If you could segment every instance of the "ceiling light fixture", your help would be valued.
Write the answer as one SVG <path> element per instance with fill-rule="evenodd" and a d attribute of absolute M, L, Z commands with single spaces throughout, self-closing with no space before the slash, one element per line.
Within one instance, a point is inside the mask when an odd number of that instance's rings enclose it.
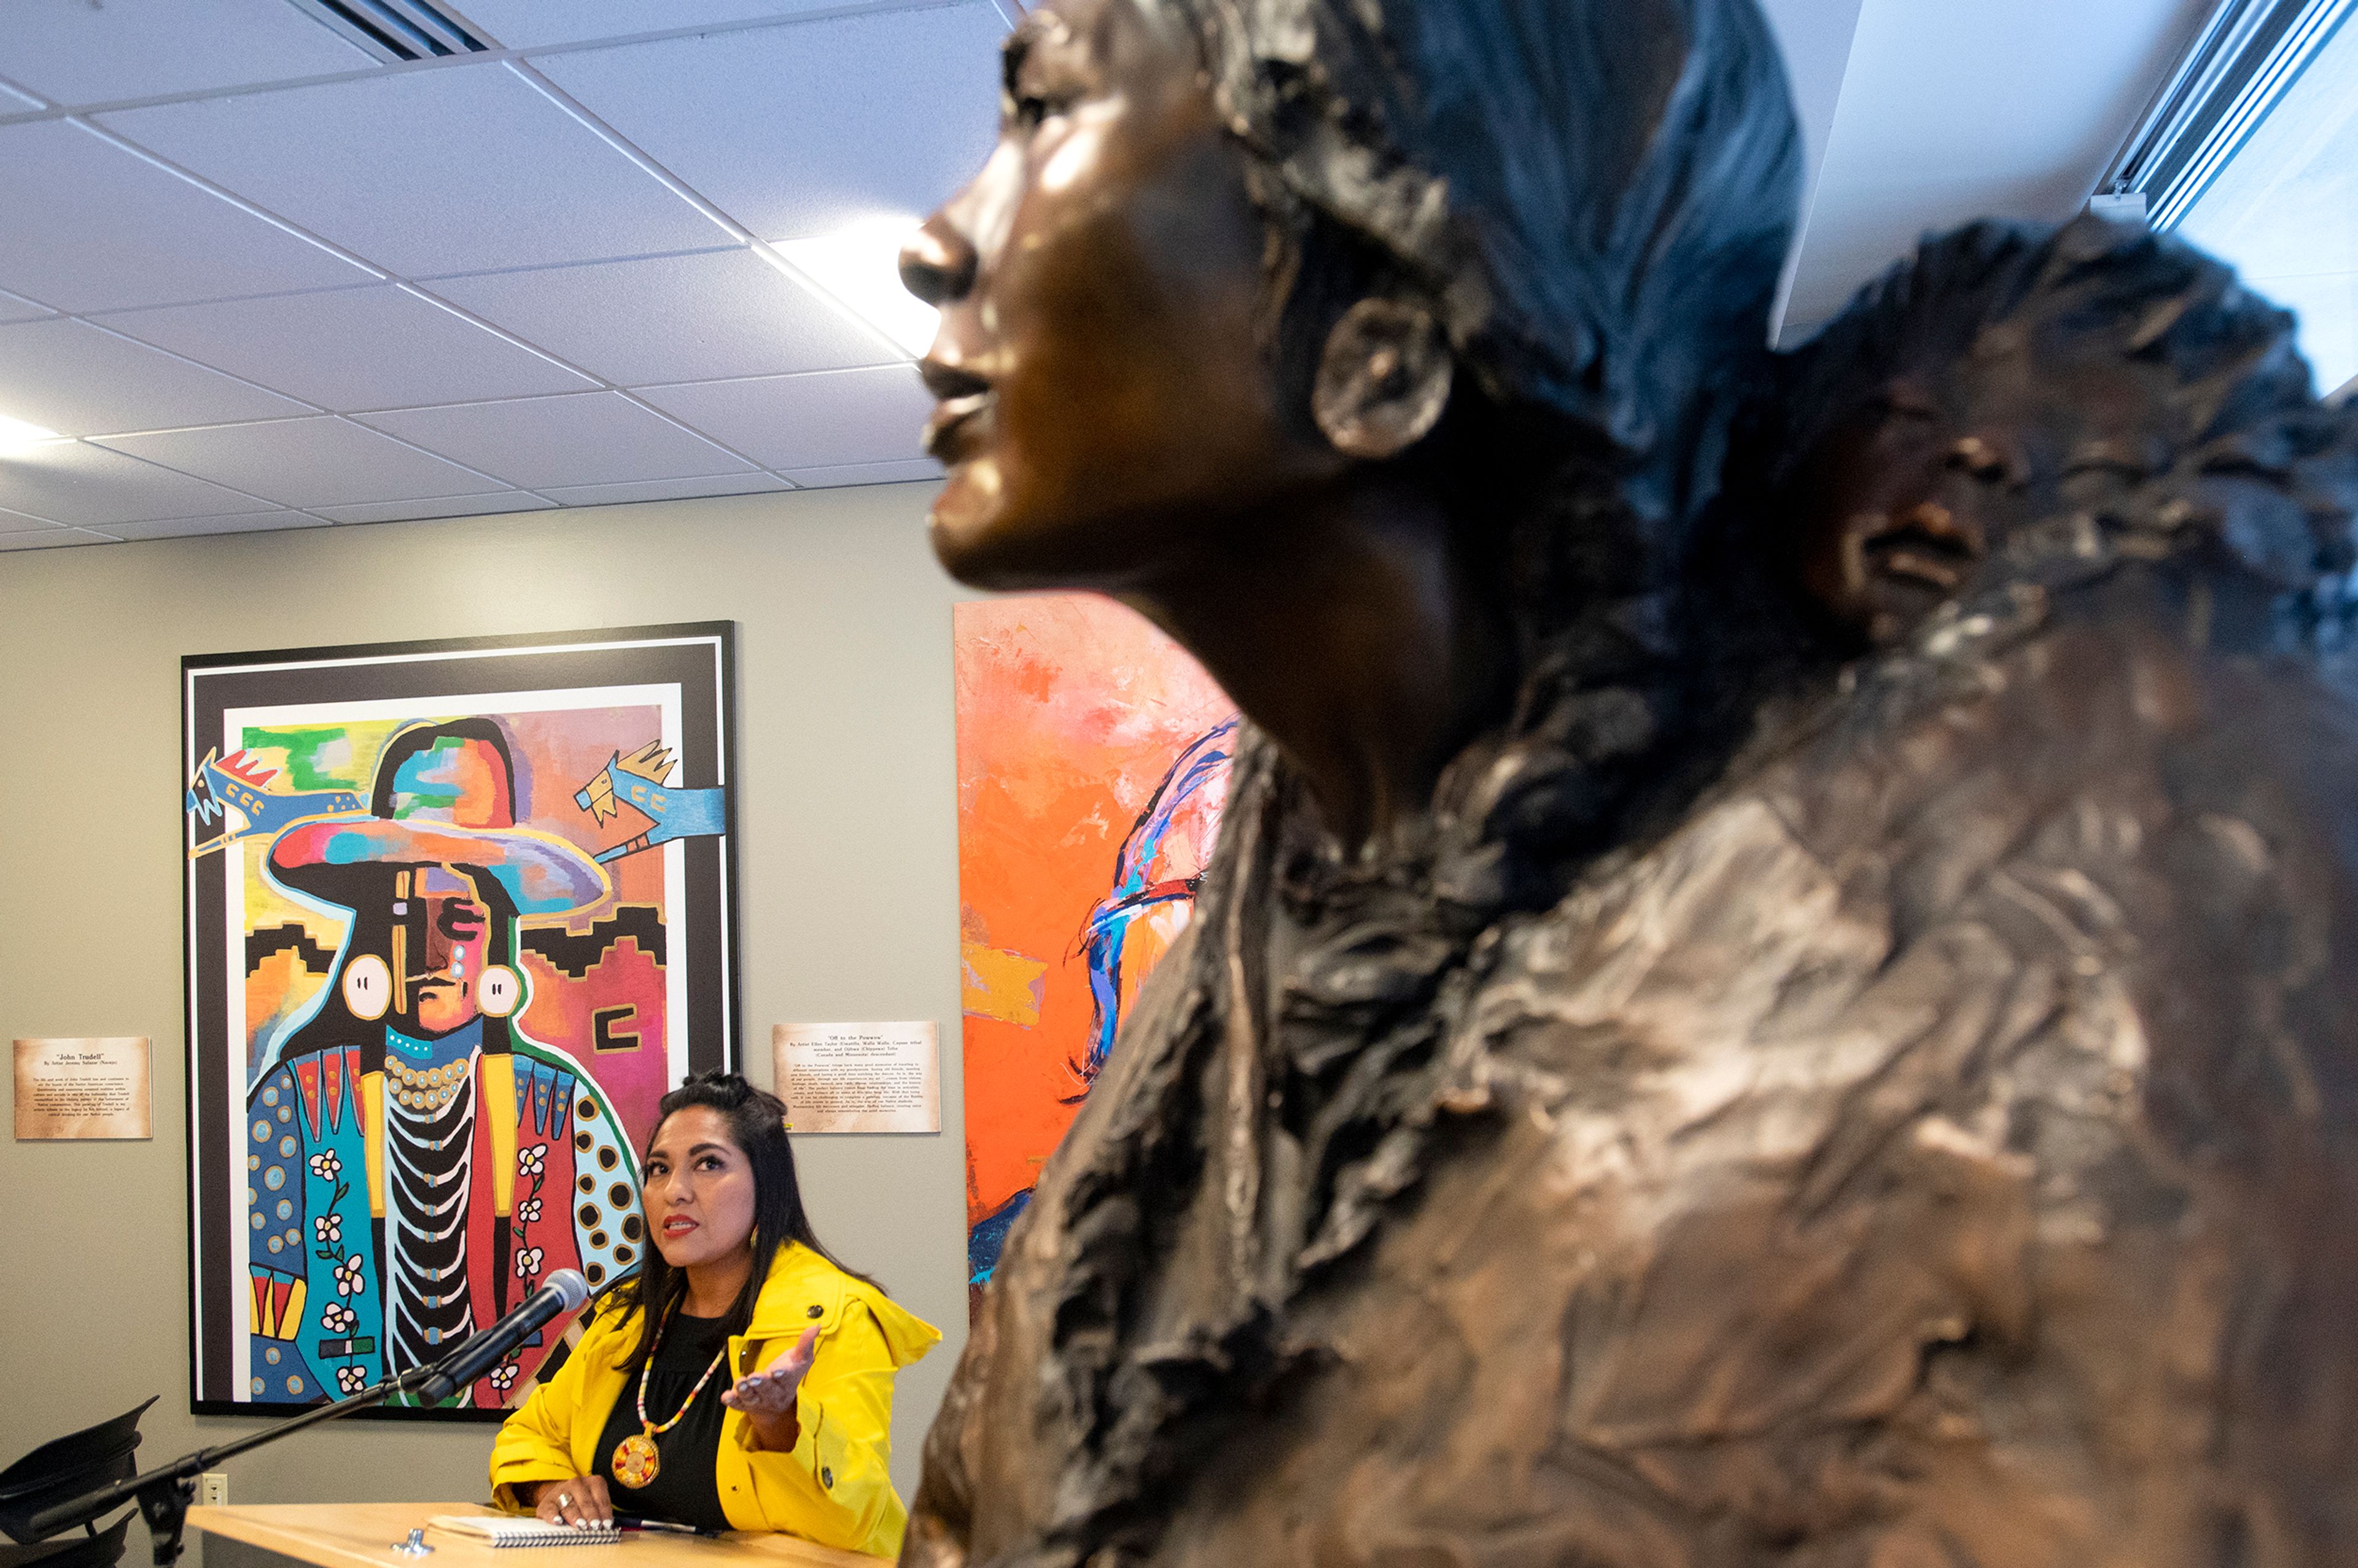
<path fill-rule="evenodd" d="M 63 439 L 58 432 L 5 416 L 0 416 L 0 458 L 14 458 L 25 455 L 41 446 Z"/>
<path fill-rule="evenodd" d="M 897 271 L 900 248 L 918 226 L 914 219 L 882 217 L 867 220 L 826 236 L 775 243 L 773 247 L 797 272 L 914 357 L 924 355 L 935 337 L 937 312 L 905 291 Z"/>

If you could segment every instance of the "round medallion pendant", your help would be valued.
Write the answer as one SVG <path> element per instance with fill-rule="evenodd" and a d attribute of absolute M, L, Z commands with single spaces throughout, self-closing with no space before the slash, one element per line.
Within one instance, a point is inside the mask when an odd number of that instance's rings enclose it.
<path fill-rule="evenodd" d="M 660 1466 L 660 1458 L 656 1444 L 645 1434 L 633 1434 L 625 1438 L 618 1444 L 611 1456 L 611 1468 L 616 1480 L 622 1486 L 633 1488 L 644 1487 L 657 1476 Z"/>

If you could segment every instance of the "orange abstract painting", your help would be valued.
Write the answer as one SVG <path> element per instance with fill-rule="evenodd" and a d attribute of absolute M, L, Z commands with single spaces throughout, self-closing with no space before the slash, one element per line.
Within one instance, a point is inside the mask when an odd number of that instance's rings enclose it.
<path fill-rule="evenodd" d="M 964 1043 L 970 1289 L 978 1295 L 991 1275 L 1007 1230 L 1029 1202 L 1039 1171 L 1089 1092 L 1141 981 L 1184 929 L 1217 832 L 1237 727 L 1234 706 L 1190 656 L 1134 612 L 1096 595 L 1047 595 L 966 603 L 955 607 Z"/>

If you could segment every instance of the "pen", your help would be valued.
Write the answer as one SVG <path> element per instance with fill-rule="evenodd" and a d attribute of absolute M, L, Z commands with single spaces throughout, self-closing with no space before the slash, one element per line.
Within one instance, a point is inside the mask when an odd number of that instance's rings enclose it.
<path fill-rule="evenodd" d="M 719 1532 L 678 1522 L 617 1514 L 614 1522 L 622 1530 L 687 1535 L 716 1539 Z"/>

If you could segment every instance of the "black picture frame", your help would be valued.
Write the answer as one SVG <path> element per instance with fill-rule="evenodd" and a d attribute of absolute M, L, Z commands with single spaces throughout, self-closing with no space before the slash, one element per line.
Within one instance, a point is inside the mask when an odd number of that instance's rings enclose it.
<path fill-rule="evenodd" d="M 234 1084 L 229 1006 L 228 854 L 200 849 L 223 830 L 195 809 L 209 752 L 220 754 L 228 713 L 414 703 L 421 719 L 450 715 L 452 699 L 649 687 L 676 692 L 679 744 L 666 787 L 677 792 L 720 790 L 720 830 L 654 846 L 676 860 L 684 894 L 680 910 L 665 909 L 659 968 L 684 962 L 687 1008 L 666 1011 L 665 1058 L 695 1072 L 739 1066 L 741 1018 L 737 894 L 736 623 L 710 622 L 188 655 L 180 660 L 180 776 L 192 784 L 183 801 L 183 951 L 189 1168 L 189 1410 L 198 1415 L 292 1415 L 340 1392 L 323 1386 L 305 1399 L 254 1398 L 253 1367 L 240 1390 L 234 1291 L 248 1291 L 247 1322 L 256 1311 L 243 1232 L 236 1233 L 239 1148 L 229 1118 L 231 1095 L 252 1096 L 255 1083 Z M 361 1413 L 373 1420 L 492 1422 L 505 1419 L 504 1408 L 380 1408 Z M 518 802 L 517 823 L 525 825 L 547 785 L 535 783 L 533 803 Z M 681 1052 L 672 1050 L 672 1018 L 680 1011 Z M 624 815 L 614 822 L 613 834 L 646 819 Z M 522 946 L 531 948 L 533 930 L 519 921 Z M 256 1047 L 251 1039 L 233 1044 L 249 1056 Z"/>

